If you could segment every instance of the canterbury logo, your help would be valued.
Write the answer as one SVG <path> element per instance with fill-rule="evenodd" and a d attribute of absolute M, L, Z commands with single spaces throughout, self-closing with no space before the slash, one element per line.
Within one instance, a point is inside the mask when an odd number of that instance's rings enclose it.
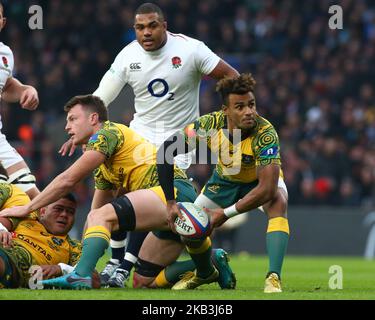
<path fill-rule="evenodd" d="M 141 68 L 140 64 L 142 63 L 131 63 L 130 65 L 130 69 L 133 70 L 140 70 Z"/>
<path fill-rule="evenodd" d="M 211 185 L 213 186 L 209 186 L 207 189 L 211 192 L 217 194 L 220 188 L 220 186 L 218 185 Z"/>

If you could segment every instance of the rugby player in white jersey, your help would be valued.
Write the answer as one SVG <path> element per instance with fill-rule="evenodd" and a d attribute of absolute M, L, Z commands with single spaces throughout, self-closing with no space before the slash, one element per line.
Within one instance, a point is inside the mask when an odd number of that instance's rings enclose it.
<path fill-rule="evenodd" d="M 167 31 L 167 23 L 160 8 L 153 3 L 145 3 L 136 10 L 134 24 L 136 39 L 125 47 L 117 56 L 110 68 L 103 77 L 97 89 L 93 94 L 100 97 L 107 106 L 117 97 L 124 86 L 129 85 L 133 90 L 135 97 L 135 113 L 130 125 L 132 129 L 158 147 L 171 135 L 199 117 L 199 92 L 201 79 L 205 75 L 215 79 L 220 79 L 225 76 L 234 77 L 238 76 L 238 72 L 209 49 L 203 42 L 181 34 L 175 34 Z M 112 286 L 121 286 L 137 258 L 137 254 L 146 234 L 137 233 L 130 236 L 124 263 L 118 270 L 114 272 L 118 265 L 117 261 L 122 259 L 125 242 L 125 235 L 112 235 L 111 245 L 113 257 L 101 274 L 103 286 L 112 274 L 112 279 L 108 284 Z M 177 165 L 183 169 L 187 169 L 191 162 L 191 156 L 181 155 L 175 159 Z M 74 151 L 68 141 L 59 151 L 64 156 L 70 148 L 70 156 Z M 97 199 L 94 209 L 100 207 L 105 204 L 101 199 Z"/>
<path fill-rule="evenodd" d="M 30 110 L 36 109 L 39 103 L 38 93 L 34 87 L 23 84 L 12 76 L 14 64 L 14 60 L 12 50 L 2 42 L 0 42 L 0 99 L 10 103 L 19 102 L 22 108 Z M 35 178 L 31 173 L 26 163 L 16 150 L 8 143 L 4 134 L 0 132 L 0 160 L 2 164 L 7 171 L 9 178 L 9 182 L 16 185 L 24 191 L 31 198 L 35 197 L 39 192 L 35 184 Z M 4 16 L 4 11 L 3 6 L 0 2 L 0 33 L 6 23 L 6 19 Z M 0 131 L 2 128 L 2 123 L 0 117 Z"/>

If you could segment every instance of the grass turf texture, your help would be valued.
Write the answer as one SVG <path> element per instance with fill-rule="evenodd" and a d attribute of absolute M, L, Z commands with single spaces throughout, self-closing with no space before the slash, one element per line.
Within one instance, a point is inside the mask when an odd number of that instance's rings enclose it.
<path fill-rule="evenodd" d="M 221 290 L 217 284 L 206 285 L 191 291 L 151 290 L 129 288 L 130 284 L 124 289 L 76 290 L 41 290 L 19 289 L 0 289 L 0 299 L 13 300 L 112 300 L 228 300 L 234 299 L 239 300 L 291 299 L 296 300 L 304 299 L 329 300 L 375 299 L 374 289 L 375 285 L 374 269 L 375 261 L 367 261 L 361 258 L 343 257 L 308 257 L 286 256 L 283 270 L 283 294 L 264 294 L 263 289 L 265 273 L 268 265 L 268 257 L 262 256 L 237 255 L 231 257 L 231 265 L 237 276 L 237 290 Z M 331 290 L 328 285 L 331 275 L 328 268 L 333 265 L 338 265 L 342 267 L 343 273 L 343 289 Z M 97 270 L 102 270 L 107 258 L 101 258 Z"/>

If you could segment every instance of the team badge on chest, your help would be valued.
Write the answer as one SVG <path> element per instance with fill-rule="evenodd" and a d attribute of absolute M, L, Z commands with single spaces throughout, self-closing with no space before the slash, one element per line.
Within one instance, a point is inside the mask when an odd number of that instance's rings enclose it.
<path fill-rule="evenodd" d="M 4 66 L 7 68 L 9 67 L 7 58 L 4 56 L 2 56 L 2 61 Z"/>
<path fill-rule="evenodd" d="M 176 56 L 177 57 L 173 57 L 172 60 L 173 69 L 174 68 L 176 69 L 182 66 L 182 63 L 181 58 Z"/>

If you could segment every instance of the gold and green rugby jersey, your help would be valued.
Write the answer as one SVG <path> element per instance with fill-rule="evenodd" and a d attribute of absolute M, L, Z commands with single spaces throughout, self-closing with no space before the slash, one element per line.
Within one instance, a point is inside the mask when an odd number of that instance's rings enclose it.
<path fill-rule="evenodd" d="M 29 268 L 34 265 L 55 265 L 59 263 L 63 263 L 73 265 L 77 263 L 80 256 L 82 247 L 79 241 L 71 239 L 69 235 L 59 236 L 49 233 L 42 224 L 37 219 L 37 215 L 34 214 L 27 218 L 20 220 L 13 232 L 13 247 L 9 249 L 3 248 L 6 252 L 17 268 L 21 277 L 21 286 L 27 285 L 27 279 L 30 277 Z"/>
<path fill-rule="evenodd" d="M 34 211 L 29 217 L 22 219 L 10 218 L 13 225 L 13 244 L 12 248 L 2 248 L 7 254 L 15 265 L 19 273 L 21 280 L 21 286 L 27 286 L 27 280 L 30 276 L 29 269 L 32 265 L 53 265 L 61 262 L 71 265 L 75 265 L 78 261 L 81 251 L 81 245 L 79 241 L 73 240 L 67 235 L 63 236 L 57 236 L 50 233 L 46 230 L 42 223 L 38 222 L 38 214 Z M 31 201 L 26 194 L 15 186 L 7 183 L 0 183 L 0 208 L 3 209 L 18 205 L 24 205 Z"/>
<path fill-rule="evenodd" d="M 276 131 L 270 122 L 258 115 L 256 117 L 256 126 L 250 135 L 242 139 L 240 130 L 235 130 L 231 136 L 227 128 L 226 117 L 222 111 L 207 114 L 201 117 L 184 129 L 185 140 L 188 145 L 193 148 L 198 148 L 200 143 L 204 141 L 210 149 L 218 158 L 218 162 L 215 169 L 220 176 L 226 179 L 234 182 L 249 183 L 257 180 L 256 171 L 256 167 L 271 164 L 281 165 L 279 141 Z M 282 178 L 281 170 L 280 174 Z"/>
<path fill-rule="evenodd" d="M 25 205 L 30 202 L 28 195 L 16 186 L 8 183 L 6 182 L 1 182 L 0 185 L 0 210 L 13 207 L 16 206 L 21 206 Z"/>
<path fill-rule="evenodd" d="M 96 132 L 89 140 L 86 150 L 94 150 L 100 152 L 106 156 L 105 162 L 98 167 L 94 172 L 95 180 L 95 188 L 101 190 L 111 190 L 123 188 L 128 192 L 140 189 L 147 189 L 159 185 L 156 164 L 156 156 L 157 150 L 155 146 L 143 138 L 134 131 L 126 126 L 122 124 L 106 121 L 101 129 Z M 174 179 L 187 179 L 186 175 L 182 170 L 175 168 Z"/>

